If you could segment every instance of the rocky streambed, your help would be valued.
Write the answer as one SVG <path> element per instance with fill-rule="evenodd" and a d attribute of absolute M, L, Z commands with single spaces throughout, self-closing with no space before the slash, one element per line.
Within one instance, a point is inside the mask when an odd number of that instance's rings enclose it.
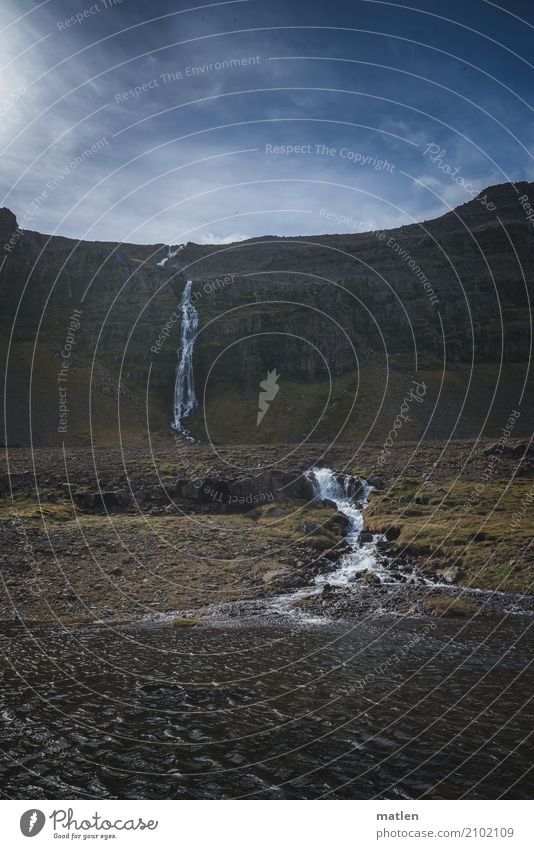
<path fill-rule="evenodd" d="M 0 480 L 0 565 L 1 573 L 0 618 L 9 621 L 76 623 L 115 620 L 134 621 L 161 614 L 210 622 L 213 609 L 237 603 L 265 609 L 276 598 L 291 599 L 285 608 L 298 617 L 348 617 L 389 612 L 444 616 L 531 609 L 532 523 L 528 509 L 534 490 L 531 454 L 513 445 L 481 492 L 479 483 L 492 459 L 493 447 L 461 443 L 446 448 L 439 443 L 418 447 L 407 443 L 377 475 L 372 465 L 375 449 L 351 460 L 348 445 L 326 452 L 323 445 L 292 449 L 286 461 L 279 461 L 280 450 L 268 446 L 240 452 L 241 469 L 224 453 L 189 443 L 184 450 L 71 451 L 9 449 L 9 464 Z M 308 470 L 314 467 L 336 469 L 335 482 L 343 488 L 344 506 L 324 492 L 319 495 Z"/>
<path fill-rule="evenodd" d="M 333 458 L 323 466 L 297 455 L 293 475 L 285 468 L 239 472 L 207 467 L 205 449 L 192 446 L 189 467 L 177 467 L 173 454 L 87 455 L 19 455 L 9 471 L 0 518 L 1 583 L 0 650 L 5 661 L 1 702 L 4 792 L 13 798 L 394 798 L 529 798 L 525 727 L 532 724 L 530 664 L 533 652 L 528 518 L 509 533 L 514 507 L 527 503 L 532 481 L 526 473 L 510 486 L 504 471 L 470 514 L 458 510 L 479 479 L 481 460 L 453 486 L 450 462 L 444 473 L 425 474 L 427 467 L 375 476 L 363 463 L 347 470 Z M 491 522 L 489 500 L 497 494 L 498 511 Z"/>

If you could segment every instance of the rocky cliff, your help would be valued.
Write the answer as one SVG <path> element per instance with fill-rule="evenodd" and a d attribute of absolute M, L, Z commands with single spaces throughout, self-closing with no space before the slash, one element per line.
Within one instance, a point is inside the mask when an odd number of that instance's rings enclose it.
<path fill-rule="evenodd" d="M 489 203 L 476 199 L 437 219 L 392 230 L 360 234 L 286 238 L 270 236 L 224 246 L 188 244 L 162 266 L 167 246 L 86 242 L 18 230 L 13 212 L 0 210 L 2 318 L 0 328 L 6 363 L 6 431 L 9 444 L 116 443 L 174 436 L 170 426 L 177 350 L 180 336 L 179 303 L 186 279 L 194 280 L 192 298 L 201 319 L 194 349 L 195 384 L 200 406 L 188 424 L 196 436 L 216 442 L 298 442 L 310 435 L 315 440 L 336 439 L 386 438 L 402 407 L 402 437 L 498 434 L 516 409 L 522 414 L 514 419 L 515 434 L 528 432 L 532 398 L 524 392 L 531 346 L 531 300 L 534 265 L 534 232 L 521 197 L 534 198 L 534 184 L 520 183 L 490 187 L 484 194 Z M 259 382 L 275 369 L 279 390 L 258 427 L 257 423 Z M 419 385 L 422 400 L 414 401 L 413 387 Z"/>

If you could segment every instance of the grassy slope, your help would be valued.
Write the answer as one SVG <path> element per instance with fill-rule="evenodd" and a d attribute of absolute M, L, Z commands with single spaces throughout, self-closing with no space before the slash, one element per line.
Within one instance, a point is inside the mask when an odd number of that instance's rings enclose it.
<path fill-rule="evenodd" d="M 531 592 L 534 578 L 534 552 L 527 547 L 531 544 L 533 528 L 531 516 L 527 513 L 516 527 L 511 525 L 512 517 L 521 507 L 529 493 L 531 498 L 534 491 L 534 480 L 526 478 L 493 480 L 485 482 L 482 491 L 475 481 L 440 481 L 439 487 L 421 486 L 421 479 L 401 478 L 387 491 L 372 493 L 369 506 L 365 513 L 366 525 L 375 532 L 395 529 L 401 533 L 395 541 L 396 552 L 416 559 L 418 566 L 431 569 L 448 568 L 457 571 L 457 580 L 463 584 L 478 587 L 521 592 Z M 416 497 L 429 503 L 415 503 Z M 472 505 L 467 511 L 463 508 L 468 502 Z"/>

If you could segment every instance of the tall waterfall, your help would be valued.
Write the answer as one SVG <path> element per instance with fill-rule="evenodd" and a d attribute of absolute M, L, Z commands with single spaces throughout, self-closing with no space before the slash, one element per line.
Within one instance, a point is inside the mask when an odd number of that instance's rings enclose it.
<path fill-rule="evenodd" d="M 187 281 L 183 294 L 180 306 L 182 315 L 181 330 L 181 340 L 178 352 L 178 361 L 176 371 L 174 411 L 174 419 L 172 427 L 189 439 L 194 439 L 182 425 L 182 419 L 190 415 L 197 406 L 197 401 L 194 387 L 193 364 L 193 346 L 199 320 L 199 314 L 191 302 L 191 295 L 192 281 Z"/>

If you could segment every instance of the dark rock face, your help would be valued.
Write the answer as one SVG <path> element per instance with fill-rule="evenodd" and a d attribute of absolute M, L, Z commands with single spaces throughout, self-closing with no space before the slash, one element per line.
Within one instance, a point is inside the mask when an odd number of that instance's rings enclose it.
<path fill-rule="evenodd" d="M 323 405 L 328 406 L 328 382 L 333 380 L 336 399 L 313 436 L 318 441 L 334 437 L 340 429 L 363 436 L 369 424 L 386 435 L 415 369 L 414 355 L 428 385 L 429 435 L 443 439 L 455 424 L 461 437 L 477 434 L 486 414 L 502 358 L 507 362 L 507 381 L 499 383 L 490 424 L 495 434 L 503 427 L 517 398 L 530 348 L 529 302 L 526 291 L 534 278 L 534 233 L 517 198 L 525 193 L 534 199 L 533 184 L 519 183 L 491 187 L 486 194 L 496 207 L 492 212 L 476 199 L 437 219 L 380 233 L 253 239 L 217 250 L 215 246 L 189 244 L 162 269 L 155 264 L 165 253 L 164 246 L 85 242 L 18 230 L 13 212 L 0 209 L 0 239 L 6 259 L 0 273 L 1 331 L 4 339 L 14 330 L 7 371 L 8 442 L 29 444 L 28 389 L 32 387 L 32 430 L 34 444 L 96 441 L 109 446 L 117 440 L 119 409 L 122 440 L 135 439 L 146 430 L 145 396 L 149 402 L 149 429 L 169 431 L 180 323 L 176 313 L 186 278 L 194 279 L 192 300 L 200 316 L 199 334 L 194 346 L 195 383 L 199 399 L 206 390 L 207 424 L 214 433 L 206 434 L 202 409 L 192 426 L 201 439 L 249 441 L 294 442 L 305 438 L 319 419 Z M 259 381 L 274 368 L 290 386 L 272 406 L 261 432 L 255 427 Z M 70 409 L 66 431 L 58 432 L 57 374 L 65 361 Z M 387 372 L 398 380 L 394 395 L 375 418 Z M 79 327 L 70 333 L 69 324 L 74 309 L 80 309 Z M 67 358 L 63 357 L 69 332 L 74 339 Z M 440 389 L 439 409 L 429 414 Z M 526 433 L 523 414 L 515 428 Z M 469 384 L 469 395 L 464 405 L 464 389 Z M 248 414 L 251 427 L 241 424 Z M 427 421 L 419 421 L 419 434 Z"/>
<path fill-rule="evenodd" d="M 11 210 L 5 208 L 0 208 L 0 246 L 4 252 L 9 253 L 13 250 L 19 237 L 20 237 L 15 216 Z"/>
<path fill-rule="evenodd" d="M 198 479 L 193 481 L 178 481 L 176 485 L 176 494 L 203 504 L 208 504 L 239 512 L 248 512 L 254 506 L 285 499 L 296 499 L 313 500 L 313 490 L 309 480 L 300 472 L 267 471 L 252 477 L 235 478 L 227 477 Z"/>
<path fill-rule="evenodd" d="M 82 509 L 91 511 L 112 513 L 126 511 L 131 503 L 130 494 L 124 490 L 117 490 L 115 491 L 86 491 L 74 492 L 73 496 L 75 503 L 79 505 Z"/>

